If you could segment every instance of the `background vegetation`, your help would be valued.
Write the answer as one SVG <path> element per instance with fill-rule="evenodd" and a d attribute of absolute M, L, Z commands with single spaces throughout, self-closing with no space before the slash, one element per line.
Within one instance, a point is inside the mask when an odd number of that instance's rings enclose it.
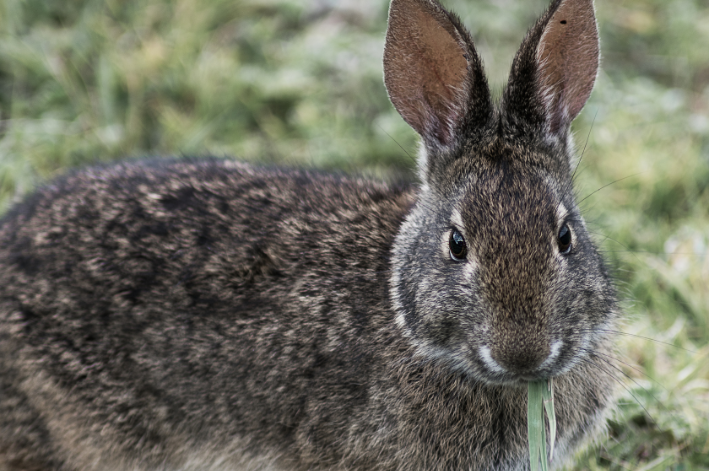
<path fill-rule="evenodd" d="M 387 0 L 1 0 L 0 11 L 0 213 L 15 198 L 67 168 L 126 156 L 200 154 L 233 155 L 243 159 L 358 171 L 383 176 L 411 174 L 416 137 L 389 105 L 382 82 L 381 60 Z M 575 470 L 709 470 L 709 23 L 707 0 L 596 0 L 604 60 L 595 91 L 575 126 L 579 148 L 584 149 L 577 189 L 586 217 L 615 271 L 628 317 L 619 344 L 623 362 L 607 365 L 624 385 L 607 437 L 579 456 Z M 546 5 L 546 0 L 447 0 L 473 32 L 498 96 L 512 57 L 525 31 Z"/>

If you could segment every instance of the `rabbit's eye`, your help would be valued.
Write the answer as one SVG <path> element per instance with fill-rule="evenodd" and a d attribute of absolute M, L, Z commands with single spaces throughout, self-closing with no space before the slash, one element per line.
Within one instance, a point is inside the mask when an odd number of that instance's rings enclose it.
<path fill-rule="evenodd" d="M 464 238 L 461 233 L 457 229 L 452 229 L 449 241 L 449 246 L 451 258 L 455 261 L 460 261 L 464 260 L 467 254 L 467 246 Z"/>
<path fill-rule="evenodd" d="M 560 230 L 558 234 L 558 245 L 560 253 L 565 254 L 569 253 L 571 249 L 571 240 L 572 242 L 571 232 L 569 229 L 567 224 L 564 224 Z"/>

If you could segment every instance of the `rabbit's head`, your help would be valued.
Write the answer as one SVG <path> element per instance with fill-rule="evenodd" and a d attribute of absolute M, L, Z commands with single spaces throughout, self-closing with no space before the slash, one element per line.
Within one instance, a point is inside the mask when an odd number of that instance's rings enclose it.
<path fill-rule="evenodd" d="M 614 290 L 599 255 L 590 238 L 574 198 L 572 180 L 573 144 L 570 135 L 570 122 L 578 115 L 592 91 L 599 64 L 599 41 L 592 0 L 556 0 L 526 36 L 514 60 L 508 84 L 499 106 L 493 104 L 480 60 L 469 34 L 458 19 L 433 0 L 392 0 L 384 57 L 385 81 L 392 102 L 404 119 L 422 136 L 422 147 L 419 167 L 421 182 L 417 203 L 400 230 L 393 248 L 392 296 L 398 324 L 423 357 L 446 362 L 453 368 L 489 384 L 507 384 L 540 379 L 565 373 L 585 359 L 603 342 L 615 317 Z"/>

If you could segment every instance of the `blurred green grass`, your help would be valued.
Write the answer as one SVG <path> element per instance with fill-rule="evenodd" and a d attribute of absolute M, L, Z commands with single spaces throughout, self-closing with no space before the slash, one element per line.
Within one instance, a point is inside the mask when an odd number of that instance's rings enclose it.
<path fill-rule="evenodd" d="M 69 167 L 144 155 L 234 155 L 246 160 L 357 171 L 384 177 L 411 176 L 417 138 L 390 106 L 382 82 L 381 59 L 387 7 L 386 0 L 142 0 L 3 0 L 0 4 L 0 211 L 37 185 Z M 584 150 L 577 177 L 577 192 L 590 227 L 616 274 L 626 313 L 625 333 L 619 339 L 622 362 L 607 365 L 617 374 L 621 396 L 606 437 L 578 457 L 574 470 L 709 470 L 709 6 L 705 0 L 598 0 L 596 5 L 602 40 L 603 66 L 590 102 L 575 124 L 577 145 Z M 547 4 L 541 0 L 448 0 L 445 4 L 461 15 L 475 37 L 496 93 L 500 93 L 512 58 L 525 31 Z"/>

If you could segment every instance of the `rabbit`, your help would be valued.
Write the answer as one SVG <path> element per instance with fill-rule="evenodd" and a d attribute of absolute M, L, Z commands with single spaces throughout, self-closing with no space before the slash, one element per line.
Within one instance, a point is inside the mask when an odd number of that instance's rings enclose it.
<path fill-rule="evenodd" d="M 599 41 L 592 0 L 555 0 L 527 34 L 512 64 L 510 78 L 498 104 L 493 101 L 474 43 L 459 19 L 434 0 L 392 0 L 384 53 L 384 81 L 394 108 L 421 137 L 418 184 L 388 182 L 301 169 L 256 166 L 221 158 L 145 159 L 86 168 L 53 180 L 10 209 L 0 223 L 0 471 L 58 470 L 529 470 L 526 411 L 528 382 L 553 378 L 557 428 L 551 467 L 559 468 L 585 443 L 601 433 L 614 396 L 613 378 L 603 360 L 615 354 L 612 332 L 619 316 L 614 285 L 582 219 L 572 188 L 574 149 L 570 128 L 592 91 L 599 65 Z"/>

